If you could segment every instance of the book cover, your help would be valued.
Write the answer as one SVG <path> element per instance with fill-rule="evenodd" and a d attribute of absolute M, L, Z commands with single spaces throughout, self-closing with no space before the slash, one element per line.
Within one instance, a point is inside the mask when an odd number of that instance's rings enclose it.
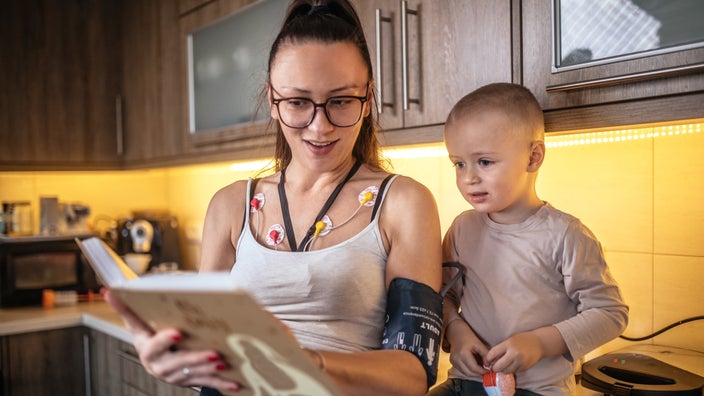
<path fill-rule="evenodd" d="M 208 349 L 219 351 L 230 367 L 218 374 L 223 377 L 235 380 L 243 386 L 240 392 L 223 394 L 255 396 L 286 395 L 290 396 L 305 395 L 340 395 L 330 379 L 319 370 L 297 344 L 284 325 L 262 307 L 227 273 L 160 273 L 137 276 L 111 248 L 97 237 L 75 241 L 104 284 L 139 316 L 155 330 L 170 327 L 180 329 L 184 336 L 178 347 L 197 350 Z"/>

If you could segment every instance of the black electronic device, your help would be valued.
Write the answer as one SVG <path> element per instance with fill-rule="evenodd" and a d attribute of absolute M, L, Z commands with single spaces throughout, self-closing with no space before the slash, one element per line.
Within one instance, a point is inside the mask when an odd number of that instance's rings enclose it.
<path fill-rule="evenodd" d="M 121 256 L 130 253 L 136 253 L 151 254 L 150 269 L 164 263 L 176 263 L 176 267 L 180 268 L 182 264 L 179 237 L 179 225 L 177 219 L 173 216 L 137 216 L 118 221 L 118 234 L 115 249 Z"/>
<path fill-rule="evenodd" d="M 704 354 L 699 352 L 654 345 L 645 345 L 632 348 L 627 348 L 600 356 L 588 361 L 582 365 L 581 385 L 586 388 L 598 391 L 606 395 L 661 396 L 669 395 L 702 396 L 704 389 L 704 377 L 689 370 L 693 367 L 697 369 L 704 369 Z"/>

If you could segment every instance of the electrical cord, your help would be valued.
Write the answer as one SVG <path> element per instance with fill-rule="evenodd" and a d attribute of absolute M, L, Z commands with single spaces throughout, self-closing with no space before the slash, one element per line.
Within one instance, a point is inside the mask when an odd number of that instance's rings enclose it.
<path fill-rule="evenodd" d="M 680 325 L 690 322 L 698 320 L 704 320 L 704 316 L 695 316 L 693 317 L 687 318 L 671 324 L 651 334 L 641 337 L 630 337 L 623 335 L 621 335 L 618 337 L 629 341 L 642 341 L 656 336 L 662 333 Z"/>

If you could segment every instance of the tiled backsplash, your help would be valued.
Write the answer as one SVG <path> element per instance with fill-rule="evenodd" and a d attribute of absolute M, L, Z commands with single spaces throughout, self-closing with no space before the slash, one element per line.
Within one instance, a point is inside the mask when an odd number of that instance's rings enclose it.
<path fill-rule="evenodd" d="M 602 242 L 613 273 L 619 282 L 631 312 L 627 335 L 640 336 L 649 334 L 669 324 L 691 316 L 704 315 L 704 172 L 704 137 L 702 119 L 680 125 L 646 127 L 628 131 L 602 131 L 548 136 L 546 159 L 538 179 L 539 196 L 557 207 L 580 218 Z M 66 202 L 80 201 L 91 206 L 93 219 L 124 216 L 133 209 L 168 208 L 180 219 L 189 241 L 185 246 L 189 266 L 196 267 L 199 249 L 198 238 L 209 199 L 217 189 L 233 181 L 251 176 L 257 172 L 242 165 L 215 164 L 211 165 L 139 171 L 111 172 L 56 172 L 0 173 L 0 200 L 31 200 L 37 217 L 39 196 L 52 195 Z M 446 230 L 457 213 L 470 207 L 456 191 L 453 168 L 440 144 L 425 147 L 420 151 L 405 148 L 387 151 L 396 172 L 416 178 L 434 192 L 440 210 L 442 229 Z M 704 320 L 680 326 L 644 342 L 670 345 L 704 351 Z M 591 354 L 603 353 L 632 343 L 623 340 L 615 340 Z"/>

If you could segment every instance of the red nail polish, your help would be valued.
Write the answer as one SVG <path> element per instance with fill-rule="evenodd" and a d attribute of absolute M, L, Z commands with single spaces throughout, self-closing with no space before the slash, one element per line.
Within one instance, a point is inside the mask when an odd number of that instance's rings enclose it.
<path fill-rule="evenodd" d="M 172 338 L 174 342 L 178 342 L 182 340 L 182 336 L 180 334 L 176 334 L 172 336 Z"/>
<path fill-rule="evenodd" d="M 222 371 L 226 369 L 226 365 L 222 363 L 216 365 L 216 370 L 218 371 Z"/>
<path fill-rule="evenodd" d="M 219 361 L 221 360 L 220 356 L 216 355 L 212 355 L 208 356 L 208 362 L 214 362 Z"/>

